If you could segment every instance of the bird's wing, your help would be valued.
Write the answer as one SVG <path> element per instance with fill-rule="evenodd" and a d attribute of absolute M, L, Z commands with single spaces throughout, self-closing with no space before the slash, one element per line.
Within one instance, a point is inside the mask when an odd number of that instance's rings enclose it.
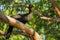
<path fill-rule="evenodd" d="M 21 15 L 15 15 L 11 16 L 13 18 L 18 19 L 16 18 L 21 18 Z"/>

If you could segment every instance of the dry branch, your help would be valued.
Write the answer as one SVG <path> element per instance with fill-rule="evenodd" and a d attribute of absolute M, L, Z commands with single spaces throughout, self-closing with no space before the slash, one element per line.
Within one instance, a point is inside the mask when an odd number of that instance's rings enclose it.
<path fill-rule="evenodd" d="M 29 34 L 33 39 L 34 40 L 42 40 L 42 39 L 38 33 L 33 30 L 33 29 L 26 26 L 21 22 L 18 21 L 13 18 L 9 17 L 10 16 L 5 16 L 1 11 L 0 14 L 0 20 L 9 24 L 10 25 L 15 26 L 21 30 L 22 30 Z"/>
<path fill-rule="evenodd" d="M 60 18 L 55 18 L 47 17 L 41 14 L 39 11 L 35 10 L 34 11 L 40 18 L 44 20 L 56 22 L 60 22 Z"/>
<path fill-rule="evenodd" d="M 55 10 L 60 18 L 60 10 L 56 3 L 55 4 L 55 0 L 50 0 L 51 3 L 53 8 L 54 8 L 54 12 Z"/>

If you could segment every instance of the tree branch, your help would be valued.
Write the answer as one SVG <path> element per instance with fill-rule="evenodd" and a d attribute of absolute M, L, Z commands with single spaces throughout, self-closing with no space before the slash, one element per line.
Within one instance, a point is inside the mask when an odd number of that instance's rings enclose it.
<path fill-rule="evenodd" d="M 57 13 L 60 18 L 60 10 L 56 3 L 55 4 L 55 0 L 50 0 L 50 1 L 52 5 L 52 6 Z"/>
<path fill-rule="evenodd" d="M 14 30 L 14 32 L 13 30 L 11 34 L 16 34 L 14 35 L 20 34 L 25 36 L 30 37 L 29 34 L 28 34 L 25 32 L 21 30 Z M 1 30 L 0 31 L 0 35 L 5 35 L 7 33 Z"/>
<path fill-rule="evenodd" d="M 22 4 L 13 4 L 13 7 L 26 7 L 27 9 L 27 7 L 24 3 Z"/>
<path fill-rule="evenodd" d="M 8 16 L 5 16 L 1 11 L 0 13 L 0 20 L 9 24 L 10 25 L 17 27 L 19 29 L 24 31 L 30 35 L 33 39 L 34 40 L 42 40 L 42 39 L 38 33 L 31 28 L 28 27 L 23 24 L 23 23 L 16 20 L 15 19 Z"/>
<path fill-rule="evenodd" d="M 0 30 L 0 35 L 4 35 L 6 33 L 4 31 Z"/>
<path fill-rule="evenodd" d="M 60 18 L 52 18 L 44 16 L 39 12 L 39 11 L 35 10 L 34 11 L 40 18 L 44 20 L 56 22 L 60 22 Z"/>

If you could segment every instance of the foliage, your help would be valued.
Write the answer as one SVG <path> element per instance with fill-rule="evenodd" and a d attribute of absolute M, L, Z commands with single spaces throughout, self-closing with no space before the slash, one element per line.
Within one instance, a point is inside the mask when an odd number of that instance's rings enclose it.
<path fill-rule="evenodd" d="M 24 7 L 13 7 L 13 4 L 22 4 L 22 3 L 25 3 L 27 7 L 31 3 L 34 7 L 33 7 L 35 10 L 39 10 L 41 12 L 41 14 L 43 14 L 44 16 L 47 16 L 47 17 L 53 17 L 53 18 L 57 18 L 58 16 L 55 11 L 53 10 L 52 6 L 49 0 L 38 0 L 37 2 L 34 0 L 32 2 L 31 1 L 27 1 L 25 0 L 26 2 L 23 1 L 23 0 L 9 0 L 9 1 L 8 0 L 0 0 L 0 9 L 3 13 L 5 13 L 5 15 L 11 16 L 17 14 L 20 11 L 21 12 L 21 11 L 24 11 L 25 13 L 28 13 L 28 9 L 26 9 Z M 37 31 L 39 34 L 42 35 L 42 36 L 44 40 L 59 40 L 60 39 L 60 27 L 59 26 L 60 26 L 60 23 L 57 23 L 57 22 L 45 21 L 45 20 L 43 20 L 34 13 L 33 13 L 33 16 L 32 19 L 28 23 L 25 24 L 28 26 L 34 29 L 34 30 Z M 21 35 L 11 35 L 10 40 L 30 40 L 30 38 Z M 0 22 L 0 28 L 1 30 L 6 31 L 7 28 L 8 26 L 7 24 Z M 59 0 L 55 0 L 58 6 L 60 7 L 59 3 L 60 4 L 60 1 Z M 0 37 L 0 40 L 3 40 L 1 39 L 2 38 L 2 36 Z M 3 5 L 3 8 L 1 9 L 1 6 Z M 45 34 L 45 37 L 44 37 Z M 45 39 L 44 38 L 45 38 Z"/>

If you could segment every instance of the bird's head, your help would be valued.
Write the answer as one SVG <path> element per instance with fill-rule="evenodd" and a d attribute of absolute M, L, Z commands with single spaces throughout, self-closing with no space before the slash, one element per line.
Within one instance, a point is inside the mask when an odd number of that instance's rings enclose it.
<path fill-rule="evenodd" d="M 28 8 L 30 10 L 32 10 L 33 6 L 33 5 L 30 4 Z"/>

